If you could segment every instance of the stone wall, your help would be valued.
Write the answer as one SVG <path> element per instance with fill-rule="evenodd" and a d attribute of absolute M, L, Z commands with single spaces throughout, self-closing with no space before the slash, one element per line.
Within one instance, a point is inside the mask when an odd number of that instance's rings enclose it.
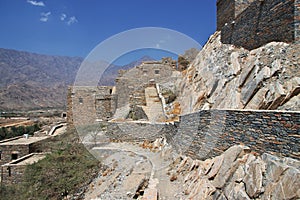
<path fill-rule="evenodd" d="M 217 3 L 217 29 L 219 32 L 226 23 L 228 24 L 235 20 L 237 17 L 239 15 L 245 10 L 247 9 L 249 5 L 255 1 L 256 0 L 218 0 Z"/>
<path fill-rule="evenodd" d="M 1 183 L 5 185 L 13 184 L 17 184 L 23 181 L 23 175 L 26 169 L 26 166 L 24 165 L 18 166 L 20 165 L 14 165 L 12 166 L 1 166 Z"/>
<path fill-rule="evenodd" d="M 112 122 L 108 123 L 107 131 L 106 136 L 112 140 L 127 141 L 137 141 L 141 142 L 145 140 L 153 141 L 158 138 L 162 136 L 166 133 L 169 128 L 165 128 L 169 125 L 168 124 L 162 123 L 154 123 L 156 124 L 145 122 L 140 122 L 135 121 L 131 122 Z"/>
<path fill-rule="evenodd" d="M 12 154 L 15 153 L 18 155 L 18 158 L 22 157 L 29 154 L 30 152 L 30 148 L 28 144 L 22 144 L 24 145 L 19 144 L 21 145 L 1 145 L 1 153 L 0 166 L 4 164 L 12 161 Z"/>
<path fill-rule="evenodd" d="M 95 100 L 96 114 L 98 119 L 103 119 L 101 120 L 109 119 L 112 117 L 115 111 L 116 107 L 117 100 L 116 96 L 111 94 L 110 89 L 106 90 L 102 86 L 102 90 L 97 94 L 96 93 Z"/>
<path fill-rule="evenodd" d="M 295 16 L 295 20 L 294 24 L 295 28 L 295 39 L 298 44 L 300 41 L 300 0 L 295 0 L 295 8 L 294 6 L 295 10 L 294 9 Z"/>
<path fill-rule="evenodd" d="M 14 140 L 19 141 L 17 140 L 23 137 L 16 137 L 10 139 L 4 140 L 0 142 L 0 150 L 1 154 L 0 161 L 0 166 L 9 162 L 13 161 L 12 156 L 12 154 L 17 154 L 17 159 L 18 159 L 32 153 L 37 153 L 46 152 L 51 150 L 51 146 L 47 146 L 47 142 L 51 141 L 54 137 L 41 137 L 41 139 L 33 142 L 26 143 L 19 142 L 21 143 L 16 142 L 15 144 L 8 142 Z M 38 138 L 40 137 L 35 137 Z"/>
<path fill-rule="evenodd" d="M 235 0 L 218 0 L 217 3 L 217 30 L 221 30 L 223 26 L 227 23 L 234 21 L 235 15 Z"/>
<path fill-rule="evenodd" d="M 1 166 L 1 184 L 7 185 L 12 184 L 18 184 L 24 181 L 23 178 L 24 173 L 28 164 L 32 164 L 39 161 L 40 160 L 45 158 L 46 154 L 32 153 L 31 154 L 24 156 L 16 160 Z"/>
<path fill-rule="evenodd" d="M 265 153 L 275 154 L 279 156 L 286 156 L 300 159 L 300 149 L 299 145 L 300 141 L 300 112 L 263 111 L 233 110 L 204 110 L 198 112 L 181 116 L 179 122 L 169 123 L 154 124 L 143 122 L 113 122 L 109 123 L 107 137 L 113 140 L 128 141 L 142 141 L 146 140 L 153 141 L 161 136 L 165 136 L 168 142 L 174 147 L 177 152 L 199 159 L 207 159 L 219 155 L 232 146 L 238 144 L 242 144 L 250 147 L 251 149 L 260 154 Z"/>
<path fill-rule="evenodd" d="M 300 112 L 259 111 L 227 110 L 208 110 L 181 116 L 176 133 L 175 132 L 169 141 L 178 151 L 198 159 L 206 159 L 220 154 L 234 144 L 244 144 L 259 153 L 267 152 L 273 154 L 277 154 L 283 156 L 287 156 L 300 159 L 300 149 L 299 145 L 300 141 Z"/>
<path fill-rule="evenodd" d="M 217 4 L 218 16 L 217 29 L 221 31 L 221 39 L 224 44 L 233 44 L 251 50 L 273 41 L 291 43 L 299 40 L 299 0 L 288 0 L 284 1 L 280 0 L 255 0 L 257 1 L 249 0 L 219 0 Z"/>

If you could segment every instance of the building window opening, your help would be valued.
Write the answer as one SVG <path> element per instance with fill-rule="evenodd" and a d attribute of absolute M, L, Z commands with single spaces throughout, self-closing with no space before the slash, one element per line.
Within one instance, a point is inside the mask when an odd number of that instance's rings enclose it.
<path fill-rule="evenodd" d="M 153 72 L 157 75 L 157 73 L 158 75 L 160 71 L 157 69 Z"/>
<path fill-rule="evenodd" d="M 0 161 L 2 158 L 2 151 L 0 151 Z"/>
<path fill-rule="evenodd" d="M 15 160 L 18 159 L 18 154 L 16 153 L 12 153 L 11 158 L 11 160 Z"/>
<path fill-rule="evenodd" d="M 83 98 L 81 97 L 79 97 L 79 103 L 82 104 L 83 104 Z"/>

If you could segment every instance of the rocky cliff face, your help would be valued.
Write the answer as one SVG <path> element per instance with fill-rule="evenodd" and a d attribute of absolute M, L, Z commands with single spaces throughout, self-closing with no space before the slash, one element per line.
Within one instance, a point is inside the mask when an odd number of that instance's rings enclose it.
<path fill-rule="evenodd" d="M 222 44 L 220 40 L 220 32 L 217 32 L 211 36 L 207 43 L 191 64 L 187 70 L 183 72 L 184 77 L 179 86 L 179 95 L 177 99 L 181 106 L 182 114 L 189 113 L 201 109 L 262 109 L 271 110 L 275 109 L 290 110 L 300 110 L 300 72 L 299 68 L 300 64 L 300 44 L 290 44 L 279 42 L 272 42 L 252 51 L 226 44 Z"/>
<path fill-rule="evenodd" d="M 288 158 L 281 159 L 275 156 L 266 153 L 260 156 L 251 153 L 250 149 L 244 146 L 233 146 L 221 155 L 217 157 L 203 161 L 193 160 L 188 157 L 183 157 L 179 158 L 174 162 L 174 166 L 170 168 L 171 181 L 183 183 L 183 192 L 185 195 L 181 199 L 193 199 L 204 200 L 213 199 L 217 200 L 234 199 L 245 199 L 243 200 L 258 199 L 266 200 L 275 199 L 298 199 L 300 194 L 299 171 L 299 161 Z"/>

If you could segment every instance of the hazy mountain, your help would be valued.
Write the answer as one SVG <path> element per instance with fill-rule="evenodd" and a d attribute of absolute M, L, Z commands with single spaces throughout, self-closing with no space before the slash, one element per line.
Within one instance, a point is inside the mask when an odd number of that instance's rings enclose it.
<path fill-rule="evenodd" d="M 11 110 L 22 110 L 44 108 L 63 108 L 65 105 L 66 87 L 72 84 L 78 69 L 83 59 L 78 57 L 68 57 L 43 55 L 20 51 L 4 49 L 0 49 L 0 72 L 1 76 L 0 87 L 0 111 Z"/>

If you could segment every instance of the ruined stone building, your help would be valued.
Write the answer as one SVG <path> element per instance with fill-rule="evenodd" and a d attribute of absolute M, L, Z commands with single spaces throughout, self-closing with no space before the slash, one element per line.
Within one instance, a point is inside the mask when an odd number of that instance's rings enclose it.
<path fill-rule="evenodd" d="M 12 161 L 1 166 L 1 183 L 4 184 L 17 184 L 23 181 L 23 175 L 26 169 L 26 166 L 34 163 L 45 158 L 47 154 L 43 153 L 32 153 Z"/>
<path fill-rule="evenodd" d="M 157 93 L 156 84 L 175 81 L 180 74 L 176 69 L 176 62 L 170 58 L 164 58 L 160 61 L 152 61 L 144 62 L 140 65 L 128 70 L 120 70 L 117 78 L 115 87 L 109 86 L 71 87 L 69 88 L 68 99 L 68 117 L 68 122 L 80 125 L 95 123 L 97 121 L 116 119 L 126 119 L 131 112 L 139 112 L 139 116 L 144 115 L 147 120 L 149 116 L 145 113 L 149 110 L 147 107 L 147 97 L 146 93 L 148 93 L 148 99 L 152 99 L 152 108 L 155 103 L 153 102 L 159 103 L 160 101 Z M 161 104 L 156 106 L 162 108 Z M 148 110 L 144 112 L 143 107 Z M 153 95 L 149 95 L 152 91 Z"/>
<path fill-rule="evenodd" d="M 147 106 L 147 93 L 149 94 L 151 92 L 149 88 L 155 88 L 157 83 L 161 84 L 171 82 L 169 83 L 174 83 L 180 74 L 176 69 L 176 65 L 171 59 L 165 58 L 160 61 L 151 61 L 145 62 L 138 66 L 130 70 L 121 72 L 116 80 L 117 106 L 115 118 L 126 118 L 131 109 L 135 110 L 142 106 Z M 158 98 L 157 101 L 161 101 L 158 97 L 157 91 L 155 90 L 151 97 Z M 150 98 L 148 102 L 150 104 Z"/>
<path fill-rule="evenodd" d="M 43 158 L 46 155 L 38 153 L 40 150 L 40 146 L 50 138 L 48 135 L 43 137 L 17 137 L 1 141 L 0 144 L 0 155 L 1 177 L 1 183 L 8 184 L 17 183 L 22 180 L 22 175 L 25 171 L 26 165 L 37 161 Z"/>
<path fill-rule="evenodd" d="M 0 165 L 7 163 L 20 158 L 31 153 L 32 153 L 36 152 L 37 146 L 42 143 L 46 141 L 45 140 L 49 138 L 49 136 L 46 136 L 42 137 L 27 137 L 29 138 L 23 137 L 17 137 L 5 140 L 0 141 Z"/>
<path fill-rule="evenodd" d="M 116 98 L 115 91 L 114 87 L 110 86 L 97 86 L 93 87 L 92 86 L 88 87 L 70 87 L 68 93 L 67 102 L 68 100 L 67 119 L 69 124 L 73 124 L 73 123 L 81 125 L 95 123 L 96 119 L 103 120 L 109 120 L 113 116 L 116 106 Z"/>
<path fill-rule="evenodd" d="M 280 42 L 286 42 L 288 43 L 299 42 L 300 36 L 300 0 L 223 0 L 217 0 L 217 30 L 221 31 L 221 37 L 222 43 L 229 44 L 233 44 L 251 50 L 273 41 Z"/>

